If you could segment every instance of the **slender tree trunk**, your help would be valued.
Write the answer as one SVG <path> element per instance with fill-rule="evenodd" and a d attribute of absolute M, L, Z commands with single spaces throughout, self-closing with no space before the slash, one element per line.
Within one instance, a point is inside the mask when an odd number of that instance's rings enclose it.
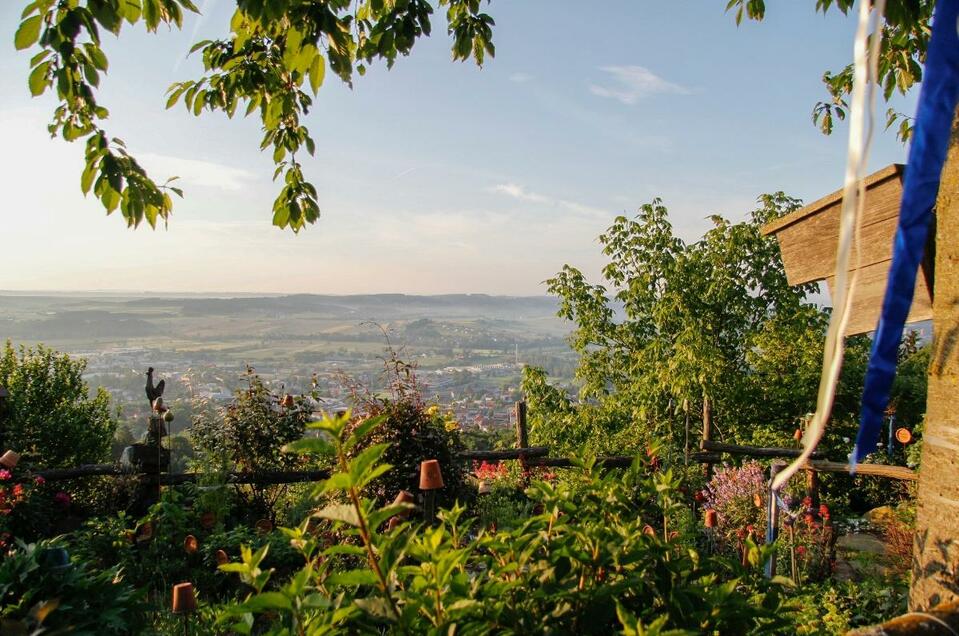
<path fill-rule="evenodd" d="M 909 606 L 914 610 L 927 609 L 940 603 L 959 600 L 959 112 L 953 126 L 952 142 L 943 172 L 937 204 L 933 321 L 934 340 L 928 382 L 927 405 L 918 493 L 917 523 Z"/>

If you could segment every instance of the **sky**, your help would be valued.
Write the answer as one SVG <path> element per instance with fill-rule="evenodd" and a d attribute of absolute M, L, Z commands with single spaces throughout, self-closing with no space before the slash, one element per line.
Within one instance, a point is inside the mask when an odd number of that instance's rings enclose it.
<path fill-rule="evenodd" d="M 668 208 L 676 233 L 693 241 L 709 228 L 708 214 L 742 220 L 762 193 L 780 190 L 810 202 L 842 186 L 847 128 L 825 137 L 811 123 L 811 107 L 826 94 L 819 78 L 851 61 L 854 17 L 815 14 L 813 0 L 769 2 L 765 22 L 736 25 L 723 0 L 609 0 L 598 4 L 557 0 L 493 0 L 487 10 L 495 19 L 496 56 L 482 67 L 451 61 L 443 11 L 435 14 L 433 33 L 390 70 L 377 64 L 350 89 L 329 73 L 306 123 L 317 142 L 316 157 L 302 161 L 307 176 L 317 186 L 322 217 L 297 235 L 271 226 L 271 206 L 277 192 L 270 153 L 259 152 L 260 126 L 258 118 L 229 120 L 220 113 L 188 114 L 182 106 L 165 111 L 165 90 L 171 83 L 200 76 L 200 60 L 186 55 L 193 41 L 225 35 L 232 7 L 228 0 L 203 0 L 203 16 L 187 15 L 182 31 L 127 29 L 103 45 L 111 63 L 97 99 L 112 112 L 104 127 L 126 144 L 156 180 L 179 175 L 186 199 L 177 200 L 168 227 L 128 229 L 119 213 L 107 216 L 94 198 L 84 199 L 79 186 L 84 146 L 50 139 L 45 128 L 56 102 L 51 94 L 31 99 L 27 85 L 29 52 L 15 52 L 12 41 L 25 0 L 0 2 L 0 128 L 3 198 L 0 208 L 0 290 L 104 290 L 189 293 L 435 293 L 545 294 L 545 280 L 570 263 L 597 282 L 604 263 L 597 237 L 614 219 L 659 196 Z M 879 125 L 869 171 L 906 159 L 906 148 Z M 912 97 L 896 103 L 912 113 Z"/>

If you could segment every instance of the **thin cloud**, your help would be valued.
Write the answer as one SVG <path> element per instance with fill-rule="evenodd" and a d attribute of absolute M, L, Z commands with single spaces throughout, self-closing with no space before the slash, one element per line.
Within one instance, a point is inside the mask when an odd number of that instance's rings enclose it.
<path fill-rule="evenodd" d="M 663 79 L 645 67 L 634 65 L 630 66 L 606 66 L 599 69 L 607 73 L 614 82 L 614 86 L 602 86 L 594 84 L 589 86 L 590 92 L 601 97 L 615 99 L 624 104 L 631 105 L 650 95 L 661 94 L 674 94 L 687 95 L 692 92 L 687 88 Z"/>
<path fill-rule="evenodd" d="M 168 176 L 179 176 L 182 184 L 216 188 L 229 191 L 238 191 L 248 187 L 257 177 L 250 171 L 213 162 L 148 153 L 142 153 L 137 156 L 154 178 L 162 180 Z"/>
<path fill-rule="evenodd" d="M 515 72 L 508 77 L 509 81 L 520 84 L 526 83 L 533 79 L 532 75 L 526 73 L 520 72 Z"/>
<path fill-rule="evenodd" d="M 578 214 L 604 218 L 610 216 L 607 211 L 569 200 L 553 197 L 530 191 L 515 183 L 504 183 L 492 186 L 489 190 L 494 193 L 505 195 L 518 200 L 543 205 L 562 208 Z"/>

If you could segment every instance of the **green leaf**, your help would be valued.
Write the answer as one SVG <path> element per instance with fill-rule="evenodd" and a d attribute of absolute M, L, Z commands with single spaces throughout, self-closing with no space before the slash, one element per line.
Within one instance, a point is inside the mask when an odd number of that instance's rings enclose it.
<path fill-rule="evenodd" d="M 242 607 L 250 611 L 255 612 L 271 609 L 279 609 L 288 610 L 292 609 L 292 604 L 290 598 L 279 592 L 263 592 L 252 597 L 242 604 Z"/>
<path fill-rule="evenodd" d="M 358 569 L 332 573 L 324 581 L 329 585 L 354 586 L 363 585 L 374 585 L 378 582 L 376 576 L 371 570 L 365 569 Z"/>
<path fill-rule="evenodd" d="M 316 95 L 325 78 L 326 64 L 325 59 L 321 54 L 317 54 L 314 58 L 310 67 L 309 72 L 310 85 L 314 95 Z"/>
<path fill-rule="evenodd" d="M 326 440 L 319 437 L 311 437 L 298 440 L 285 445 L 281 450 L 286 453 L 307 454 L 325 456 L 329 456 L 333 454 L 335 450 L 332 444 Z"/>
<path fill-rule="evenodd" d="M 42 20 L 41 16 L 37 15 L 28 18 L 21 23 L 15 34 L 15 46 L 17 50 L 23 50 L 35 44 L 39 37 Z"/>
<path fill-rule="evenodd" d="M 314 516 L 335 521 L 343 522 L 353 526 L 359 526 L 359 518 L 355 508 L 349 504 L 333 504 L 315 513 Z"/>
<path fill-rule="evenodd" d="M 373 445 L 365 449 L 354 459 L 350 462 L 349 471 L 352 479 L 358 484 L 363 480 L 370 467 L 374 465 L 382 456 L 388 448 L 389 444 L 384 443 Z"/>
<path fill-rule="evenodd" d="M 29 77 L 28 82 L 32 96 L 38 96 L 42 94 L 48 85 L 47 73 L 51 63 L 49 62 L 43 62 L 34 68 Z"/>

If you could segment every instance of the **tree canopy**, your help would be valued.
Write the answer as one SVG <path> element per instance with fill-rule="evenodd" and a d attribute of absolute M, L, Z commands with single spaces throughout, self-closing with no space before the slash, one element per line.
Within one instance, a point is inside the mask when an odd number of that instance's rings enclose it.
<path fill-rule="evenodd" d="M 190 51 L 202 54 L 204 75 L 197 79 L 173 84 L 168 90 L 167 108 L 181 102 L 196 116 L 205 111 L 222 111 L 232 118 L 238 111 L 259 114 L 264 134 L 259 148 L 271 149 L 275 166 L 274 179 L 282 184 L 273 207 L 273 224 L 297 232 L 320 217 L 316 188 L 305 177 L 297 153 L 314 153 L 316 144 L 303 122 L 329 70 L 350 86 L 356 74 L 363 76 L 369 64 L 382 60 L 390 68 L 400 55 L 408 55 L 419 38 L 431 35 L 434 5 L 444 8 L 454 61 L 473 58 L 478 65 L 494 53 L 492 34 L 493 19 L 481 10 L 482 0 L 239 0 L 224 38 L 197 42 Z M 153 34 L 162 25 L 180 29 L 185 13 L 200 11 L 192 0 L 34 0 L 26 5 L 14 39 L 17 50 L 40 48 L 30 61 L 29 88 L 34 97 L 52 89 L 59 101 L 48 128 L 51 135 L 70 141 L 86 139 L 85 165 L 80 179 L 83 194 L 93 193 L 109 214 L 118 209 L 129 226 L 168 220 L 173 206 L 172 195 L 184 195 L 173 183 L 176 176 L 160 184 L 148 175 L 118 137 L 111 136 L 104 127 L 110 111 L 97 101 L 97 88 L 110 63 L 100 44 L 103 31 L 119 35 L 124 25 L 142 24 Z"/>

